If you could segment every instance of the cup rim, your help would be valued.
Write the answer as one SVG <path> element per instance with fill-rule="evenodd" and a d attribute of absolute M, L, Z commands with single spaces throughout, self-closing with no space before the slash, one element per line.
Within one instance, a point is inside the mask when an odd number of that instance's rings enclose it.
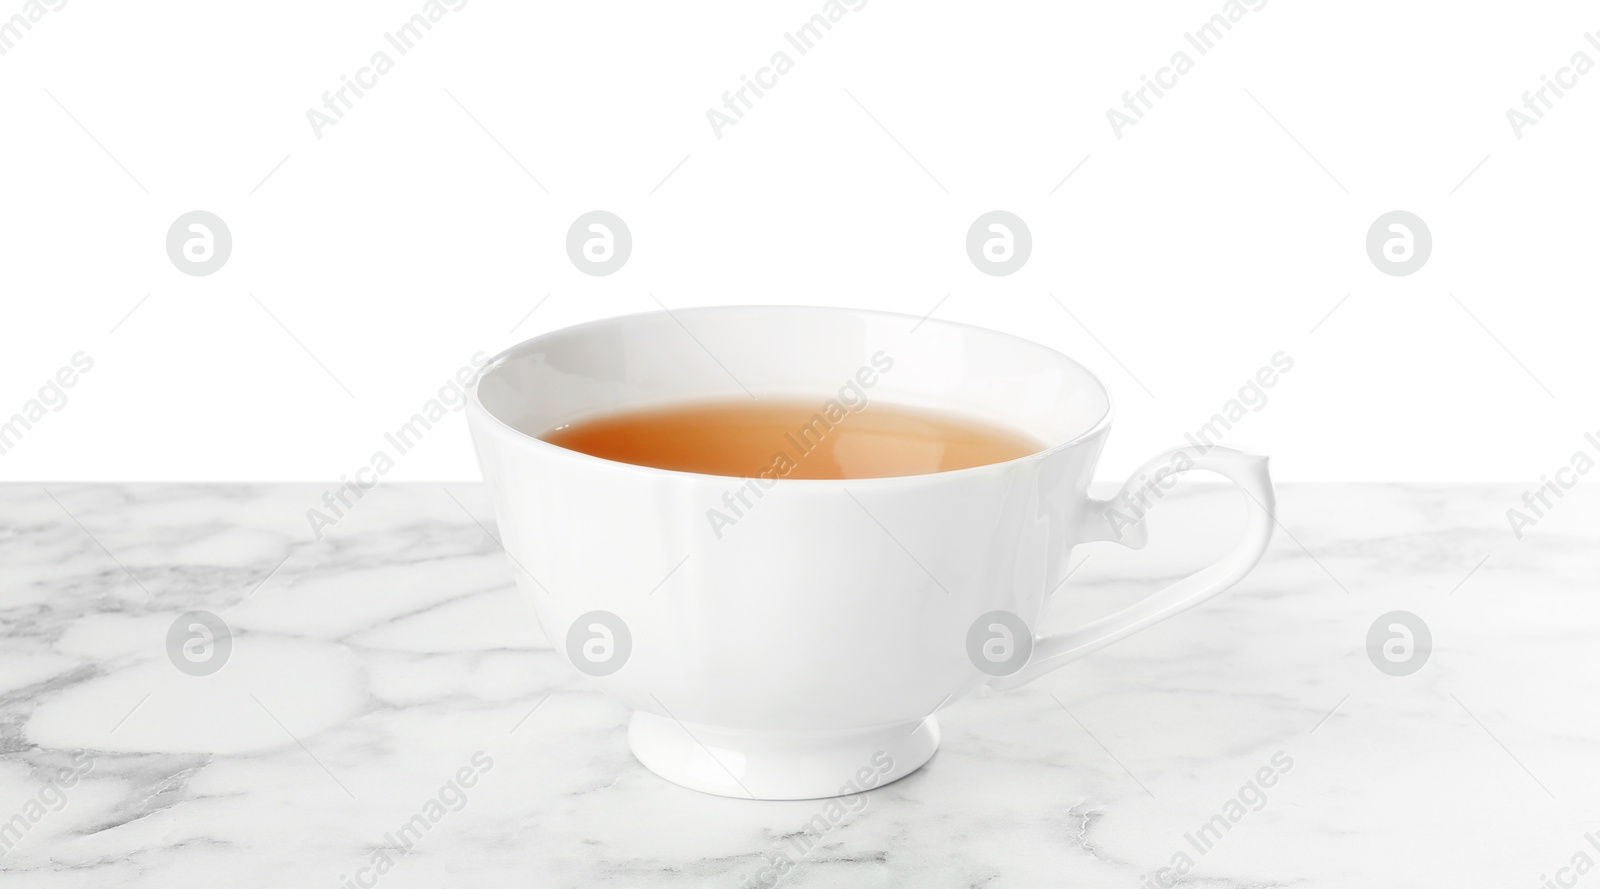
<path fill-rule="evenodd" d="M 737 305 L 713 305 L 643 311 L 598 318 L 544 332 L 504 348 L 486 361 L 469 391 L 468 411 L 481 416 L 520 444 L 530 445 L 538 452 L 655 477 L 731 483 L 747 482 L 750 477 L 725 475 L 669 469 L 608 459 L 557 445 L 508 425 L 482 404 L 478 394 L 484 378 L 519 351 L 547 337 L 577 333 L 589 328 L 650 316 L 663 316 L 676 322 L 678 314 L 759 312 L 777 310 L 797 310 L 822 313 L 839 313 L 905 321 L 1006 338 L 1030 348 L 1044 350 L 1077 368 L 1098 386 L 1106 401 L 1105 412 L 1082 432 L 1066 440 L 1010 460 L 944 471 L 893 476 L 874 476 L 846 479 L 776 479 L 773 486 L 828 488 L 855 486 L 886 487 L 893 483 L 908 484 L 961 477 L 986 472 L 998 472 L 1015 465 L 1040 460 L 1069 449 L 1106 432 L 1116 415 L 1113 393 L 1097 373 L 1070 356 L 1042 343 L 992 328 L 943 319 L 924 318 L 904 313 L 839 306 L 741 304 Z"/>

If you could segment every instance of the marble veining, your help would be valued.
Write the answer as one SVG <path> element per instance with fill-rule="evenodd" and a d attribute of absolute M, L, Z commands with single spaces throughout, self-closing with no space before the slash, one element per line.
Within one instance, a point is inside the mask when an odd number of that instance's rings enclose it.
<path fill-rule="evenodd" d="M 1011 693 L 981 693 L 941 710 L 942 750 L 911 778 L 865 793 L 837 824 L 817 819 L 826 801 L 754 802 L 706 796 L 663 782 L 628 753 L 625 709 L 593 691 L 556 654 L 512 585 L 482 486 L 383 484 L 318 542 L 303 519 L 322 494 L 316 485 L 0 485 L 0 886 L 206 886 L 871 887 L 1542 885 L 1600 885 L 1600 872 L 1577 875 L 1579 857 L 1600 858 L 1600 501 L 1572 496 L 1517 540 L 1504 517 L 1523 492 L 1508 486 L 1284 486 L 1280 530 L 1263 565 L 1230 594 Z M 1158 508 L 1148 551 L 1086 546 L 1043 631 L 1110 610 L 1226 550 L 1237 527 L 1207 519 L 1230 491 L 1194 485 Z M 1412 676 L 1385 676 L 1367 659 L 1367 627 L 1393 609 L 1421 616 L 1434 636 L 1429 663 Z M 186 611 L 210 611 L 226 621 L 232 648 L 224 668 L 203 677 L 180 672 L 168 657 L 168 628 Z"/>

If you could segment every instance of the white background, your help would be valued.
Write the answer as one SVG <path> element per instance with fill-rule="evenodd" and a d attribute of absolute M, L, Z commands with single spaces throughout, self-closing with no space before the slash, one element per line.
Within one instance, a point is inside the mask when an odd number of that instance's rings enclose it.
<path fill-rule="evenodd" d="M 804 57 L 782 39 L 823 6 L 816 1 L 751 4 L 520 4 L 470 0 L 401 57 L 382 38 L 423 7 L 419 0 L 354 4 L 70 3 L 45 15 L 0 61 L 0 419 L 17 410 L 80 349 L 95 368 L 0 461 L 3 479 L 331 479 L 355 469 L 474 353 L 599 316 L 701 304 L 796 303 L 874 307 L 975 323 L 1025 335 L 1079 357 L 1111 385 L 1120 411 L 1104 472 L 1115 477 L 1207 421 L 1274 352 L 1287 350 L 1296 366 L 1224 441 L 1271 452 L 1279 480 L 1530 480 L 1563 466 L 1600 422 L 1591 385 L 1600 375 L 1596 342 L 1597 130 L 1600 72 L 1591 72 L 1518 140 L 1505 113 L 1588 44 L 1600 16 L 1583 3 L 1461 7 L 1435 3 L 1264 4 L 1202 57 L 1182 37 L 1224 7 L 1221 2 L 916 4 L 875 0 L 848 14 Z M 631 225 L 635 251 L 609 278 L 581 275 L 564 255 L 567 226 L 588 209 L 610 209 Z M 1011 277 L 981 275 L 964 253 L 966 228 L 989 209 L 1017 212 L 1033 230 L 1033 257 Z M 1365 255 L 1365 231 L 1382 211 L 1414 211 L 1433 230 L 1433 257 L 1411 277 L 1381 275 Z M 165 234 L 180 212 L 214 211 L 232 228 L 233 256 L 216 275 L 188 277 L 166 258 Z M 476 479 L 463 417 L 456 415 L 403 459 L 388 479 Z M 796 56 L 794 68 L 719 140 L 705 114 L 780 49 Z M 1105 113 L 1181 48 L 1196 67 L 1118 140 Z M 305 114 L 382 48 L 396 67 L 318 140 Z"/>

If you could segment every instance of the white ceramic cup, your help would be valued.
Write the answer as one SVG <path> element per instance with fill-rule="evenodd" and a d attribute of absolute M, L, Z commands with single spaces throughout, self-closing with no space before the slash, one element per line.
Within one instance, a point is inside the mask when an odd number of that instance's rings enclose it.
<path fill-rule="evenodd" d="M 910 774 L 933 754 L 940 736 L 934 712 L 984 685 L 1009 689 L 1213 597 L 1241 579 L 1260 559 L 1272 534 L 1274 498 L 1265 458 L 1219 447 L 1178 449 L 1151 459 L 1110 502 L 1091 499 L 1086 492 L 1112 420 L 1109 394 L 1089 370 L 1060 353 L 1017 337 L 954 323 L 879 312 L 803 307 L 692 308 L 607 319 L 538 336 L 491 359 L 473 393 L 468 418 L 513 572 L 555 648 L 604 692 L 633 709 L 629 745 L 642 764 L 672 782 L 718 795 L 795 800 L 848 794 Z M 559 447 L 535 437 L 563 424 L 643 406 L 772 396 L 815 399 L 822 435 L 866 404 L 883 402 L 959 413 L 1023 431 L 1045 444 L 1037 453 L 1007 462 L 933 474 L 848 480 L 742 479 L 622 464 Z M 1033 634 L 1079 543 L 1112 540 L 1136 548 L 1145 544 L 1144 513 L 1175 483 L 1171 474 L 1193 468 L 1220 473 L 1243 489 L 1249 517 L 1242 542 L 1222 560 L 1110 616 L 1049 637 Z"/>

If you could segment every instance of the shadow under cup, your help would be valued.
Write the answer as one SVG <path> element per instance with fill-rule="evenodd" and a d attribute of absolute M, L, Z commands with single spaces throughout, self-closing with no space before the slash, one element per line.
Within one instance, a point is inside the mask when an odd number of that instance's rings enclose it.
<path fill-rule="evenodd" d="M 1088 484 L 1112 414 L 1106 388 L 1080 364 L 1043 346 L 1001 333 L 902 315 L 827 308 L 741 307 L 689 309 L 608 319 L 546 334 L 509 349 L 488 363 L 472 397 L 468 419 L 514 574 L 555 649 L 604 691 L 633 710 L 629 745 L 644 765 L 677 784 L 729 796 L 791 800 L 847 794 L 905 776 L 926 761 L 938 746 L 936 711 L 995 677 L 974 659 L 969 643 L 975 620 L 1000 610 L 1034 626 L 1081 538 Z M 540 441 L 537 436 L 564 424 L 631 409 L 753 397 L 850 403 L 858 399 L 943 411 L 1022 432 L 1044 443 L 1041 451 L 1012 461 L 932 474 L 847 480 L 749 479 L 665 470 L 605 460 Z"/>

